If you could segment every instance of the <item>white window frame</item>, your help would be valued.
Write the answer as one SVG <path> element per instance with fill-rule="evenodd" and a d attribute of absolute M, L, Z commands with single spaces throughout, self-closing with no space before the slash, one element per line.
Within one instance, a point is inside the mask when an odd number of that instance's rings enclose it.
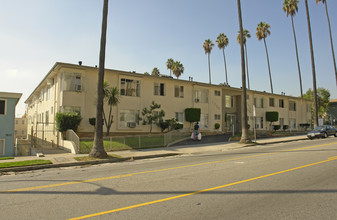
<path fill-rule="evenodd" d="M 281 108 L 285 108 L 284 101 L 284 99 L 279 99 L 279 107 Z"/>
<path fill-rule="evenodd" d="M 254 100 L 254 104 L 256 108 L 264 108 L 264 101 L 263 97 L 255 97 Z"/>
<path fill-rule="evenodd" d="M 184 98 L 184 86 L 181 86 L 175 85 L 174 90 L 174 97 L 179 98 Z"/>
<path fill-rule="evenodd" d="M 226 95 L 225 96 L 225 107 L 228 108 L 233 108 L 234 106 L 234 96 Z"/>
<path fill-rule="evenodd" d="M 136 123 L 136 124 L 135 128 L 136 126 L 138 129 L 139 125 L 139 117 L 140 111 L 138 110 L 126 109 L 122 109 L 124 110 L 120 110 L 118 116 L 119 114 L 119 128 L 123 129 L 127 129 L 131 127 L 128 127 L 128 123 Z M 123 121 L 122 119 L 123 116 Z M 122 115 L 123 114 L 125 115 Z"/>
<path fill-rule="evenodd" d="M 165 96 L 165 84 L 163 83 L 156 83 L 155 81 L 154 86 L 154 95 L 157 96 Z"/>
<path fill-rule="evenodd" d="M 184 122 L 184 112 L 175 112 L 175 117 L 178 123 L 183 124 Z"/>
<path fill-rule="evenodd" d="M 209 93 L 208 89 L 203 89 L 199 88 L 194 90 L 194 102 L 199 103 L 208 103 L 208 93 Z"/>
<path fill-rule="evenodd" d="M 290 99 L 289 104 L 289 111 L 296 111 L 296 102 L 295 101 L 291 101 Z"/>
<path fill-rule="evenodd" d="M 121 78 L 120 81 L 120 92 L 121 96 L 139 97 L 140 97 L 140 80 L 136 80 L 128 78 Z"/>
<path fill-rule="evenodd" d="M 275 107 L 275 98 L 269 98 L 269 107 Z"/>
<path fill-rule="evenodd" d="M 221 94 L 220 90 L 214 90 L 214 95 L 217 96 L 221 96 Z"/>

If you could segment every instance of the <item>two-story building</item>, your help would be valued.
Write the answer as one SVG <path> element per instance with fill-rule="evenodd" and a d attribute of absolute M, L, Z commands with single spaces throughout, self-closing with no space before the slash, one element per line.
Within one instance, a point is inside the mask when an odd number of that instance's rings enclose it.
<path fill-rule="evenodd" d="M 161 105 L 161 109 L 165 111 L 165 119 L 176 118 L 186 128 L 190 128 L 190 123 L 185 120 L 184 112 L 185 108 L 201 108 L 200 130 L 210 132 L 215 131 L 214 124 L 219 123 L 221 132 L 239 132 L 241 128 L 241 89 L 222 85 L 216 85 L 188 80 L 180 80 L 165 76 L 158 76 L 106 69 L 105 74 L 105 79 L 110 85 L 119 89 L 121 97 L 118 105 L 113 108 L 114 121 L 110 131 L 114 133 L 134 132 L 149 132 L 149 126 L 141 123 L 139 117 L 143 109 L 150 106 L 153 101 Z M 94 127 L 89 124 L 89 118 L 96 117 L 96 100 L 98 72 L 98 68 L 94 67 L 62 63 L 56 63 L 28 98 L 25 102 L 27 106 L 27 118 L 28 130 L 36 131 L 35 135 L 44 140 L 56 142 L 55 116 L 57 112 L 79 111 L 83 119 L 77 131 L 81 132 L 93 132 Z M 248 97 L 247 101 L 250 129 L 254 128 L 254 115 L 256 118 L 256 128 L 260 130 L 266 130 L 270 129 L 265 117 L 266 111 L 278 111 L 281 119 L 273 124 L 289 125 L 292 129 L 296 129 L 300 123 L 308 123 L 310 119 L 310 111 L 306 110 L 310 101 L 295 97 L 248 90 Z M 255 116 L 253 112 L 253 104 L 256 106 Z M 153 132 L 159 132 L 160 128 L 154 128 Z"/>
<path fill-rule="evenodd" d="M 15 118 L 15 139 L 26 139 L 27 137 L 27 123 L 26 114 L 25 114 L 21 117 L 19 117 Z"/>
<path fill-rule="evenodd" d="M 14 156 L 15 154 L 14 138 L 15 132 L 14 133 L 15 112 L 15 108 L 18 102 L 22 95 L 23 94 L 16 93 L 0 92 L 0 157 L 10 156 Z"/>

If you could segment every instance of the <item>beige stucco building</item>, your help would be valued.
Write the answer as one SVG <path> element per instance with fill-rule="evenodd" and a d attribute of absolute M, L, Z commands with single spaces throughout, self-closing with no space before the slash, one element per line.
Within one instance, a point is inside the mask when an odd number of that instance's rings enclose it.
<path fill-rule="evenodd" d="M 216 131 L 214 127 L 215 123 L 219 123 L 221 132 L 239 132 L 241 128 L 241 89 L 192 81 L 175 79 L 167 76 L 154 76 L 130 72 L 105 69 L 105 79 L 110 85 L 118 88 L 121 95 L 120 103 L 113 108 L 114 121 L 110 131 L 115 133 L 134 132 L 149 132 L 149 125 L 144 125 L 138 120 L 143 108 L 151 106 L 152 100 L 161 105 L 161 109 L 165 111 L 165 119 L 176 118 L 186 128 L 190 128 L 190 123 L 185 121 L 184 110 L 192 107 L 201 109 L 201 117 L 200 124 L 201 130 L 209 132 Z M 55 116 L 57 112 L 79 111 L 83 119 L 79 127 L 78 132 L 93 132 L 94 128 L 89 123 L 89 119 L 96 116 L 96 99 L 98 68 L 64 63 L 56 63 L 28 98 L 25 102 L 27 106 L 27 119 L 28 131 L 34 129 L 36 135 L 45 140 L 56 142 Z M 308 108 L 310 101 L 295 97 L 248 90 L 247 94 L 248 112 L 248 122 L 252 131 L 254 123 L 254 111 L 256 118 L 256 128 L 261 131 L 270 129 L 269 124 L 265 119 L 267 111 L 279 111 L 279 121 L 273 124 L 287 125 L 293 130 L 298 129 L 300 123 L 309 123 L 310 115 Z M 160 132 L 160 128 L 154 126 L 153 132 Z M 252 105 L 256 105 L 255 112 Z M 109 109 L 106 104 L 106 111 Z"/>
<path fill-rule="evenodd" d="M 16 116 L 15 121 L 15 138 L 22 139 L 26 139 L 27 137 L 27 122 L 26 115 L 21 116 L 23 117 L 17 118 Z"/>

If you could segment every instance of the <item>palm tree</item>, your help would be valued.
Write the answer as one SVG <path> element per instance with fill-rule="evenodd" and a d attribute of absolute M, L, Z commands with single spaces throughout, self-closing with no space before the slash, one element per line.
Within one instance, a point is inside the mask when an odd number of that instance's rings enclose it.
<path fill-rule="evenodd" d="M 308 6 L 307 0 L 305 0 L 305 4 L 307 17 L 308 29 L 310 46 L 311 60 L 312 67 L 313 83 L 313 89 L 314 107 L 314 125 L 315 127 L 318 126 L 318 121 L 317 96 L 316 76 L 315 69 L 314 55 L 312 37 L 310 21 L 310 18 Z"/>
<path fill-rule="evenodd" d="M 154 67 L 153 71 L 152 69 L 152 74 L 151 75 L 155 76 L 159 76 L 160 72 L 158 68 L 156 67 Z"/>
<path fill-rule="evenodd" d="M 299 77 L 300 87 L 301 98 L 303 98 L 303 94 L 302 83 L 300 66 L 298 53 L 296 36 L 295 31 L 293 18 L 298 10 L 298 6 L 297 6 L 299 1 L 297 0 L 285 0 L 283 6 L 283 11 L 287 13 L 287 16 L 291 15 L 291 19 L 292 25 L 293 33 L 295 45 L 296 54 Z"/>
<path fill-rule="evenodd" d="M 268 53 L 266 41 L 267 36 L 270 35 L 270 25 L 265 22 L 260 22 L 257 27 L 256 30 L 257 31 L 256 34 L 257 38 L 259 41 L 263 39 L 265 47 L 267 59 L 269 74 L 269 75 L 271 90 L 272 95 L 273 93 L 272 79 L 271 74 L 270 65 Z"/>
<path fill-rule="evenodd" d="M 213 46 L 214 46 L 213 42 L 209 39 L 205 40 L 205 41 L 203 45 L 204 51 L 205 49 L 205 54 L 208 54 L 208 59 L 209 75 L 209 84 L 211 84 L 211 77 L 210 62 L 210 54 Z"/>
<path fill-rule="evenodd" d="M 169 58 L 166 63 L 167 70 L 168 68 L 170 71 L 170 77 L 172 75 L 171 72 L 172 74 L 172 69 L 174 62 L 175 61 L 171 58 Z"/>
<path fill-rule="evenodd" d="M 251 140 L 248 133 L 247 114 L 247 97 L 245 72 L 245 68 L 244 47 L 244 38 L 241 11 L 241 5 L 240 0 L 237 0 L 238 10 L 239 23 L 240 35 L 240 41 L 241 55 L 242 83 L 242 88 L 241 107 L 242 105 L 241 114 L 241 121 L 242 133 L 240 141 L 240 143 L 249 143 L 252 141 Z"/>
<path fill-rule="evenodd" d="M 226 46 L 227 46 L 229 42 L 228 38 L 224 33 L 220 33 L 216 40 L 219 49 L 222 49 L 224 60 L 225 69 L 226 83 L 228 86 L 228 79 L 227 70 L 225 54 L 224 50 Z"/>
<path fill-rule="evenodd" d="M 110 114 L 106 115 L 103 107 L 103 117 L 107 129 L 106 136 L 110 135 L 109 134 L 110 129 L 113 122 L 112 109 L 112 107 L 117 105 L 120 101 L 120 93 L 118 88 L 116 87 L 110 87 L 107 81 L 104 81 L 103 88 L 104 86 L 104 100 L 106 101 L 109 106 L 109 113 Z"/>
<path fill-rule="evenodd" d="M 331 28 L 330 21 L 328 13 L 327 4 L 327 0 L 320 0 L 316 0 L 316 4 L 317 4 L 321 1 L 323 1 L 322 2 L 325 6 L 326 14 L 328 23 L 330 38 L 331 47 L 333 60 L 334 68 L 335 72 L 336 82 L 337 84 L 337 70 L 335 58 L 333 43 Z"/>
<path fill-rule="evenodd" d="M 106 37 L 107 24 L 108 6 L 108 0 L 104 0 L 103 9 L 102 28 L 100 46 L 99 69 L 98 77 L 97 98 L 96 122 L 96 123 L 94 139 L 93 147 L 90 153 L 89 154 L 90 157 L 101 158 L 107 158 L 108 155 L 104 149 L 103 138 L 103 102 L 104 96 L 103 87 L 104 81 L 105 59 Z"/>
<path fill-rule="evenodd" d="M 184 72 L 184 68 L 183 64 L 179 61 L 175 61 L 172 67 L 173 74 L 178 78 L 176 79 L 178 79 L 180 75 Z"/>
<path fill-rule="evenodd" d="M 247 81 L 248 85 L 248 89 L 250 89 L 249 73 L 248 70 L 248 58 L 247 54 L 246 39 L 251 37 L 250 32 L 248 30 L 244 29 L 243 30 L 243 40 L 245 55 L 246 65 Z M 241 34 L 240 36 L 240 31 L 238 31 L 237 40 L 237 41 L 240 45 Z"/>

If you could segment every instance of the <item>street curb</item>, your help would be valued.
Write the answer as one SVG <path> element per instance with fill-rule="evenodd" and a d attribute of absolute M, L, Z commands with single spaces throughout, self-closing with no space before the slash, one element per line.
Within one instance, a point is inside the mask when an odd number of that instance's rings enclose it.
<path fill-rule="evenodd" d="M 181 154 L 175 153 L 165 153 L 167 154 L 163 154 L 151 155 L 141 156 L 129 157 L 121 158 L 103 159 L 90 161 L 74 162 L 67 163 L 53 164 L 34 165 L 32 166 L 13 167 L 5 168 L 0 168 L 0 176 L 2 172 L 19 172 L 26 171 L 43 169 L 52 168 L 68 167 L 75 166 L 94 165 L 108 163 L 113 163 L 129 161 L 147 159 L 163 157 L 176 156 Z"/>

